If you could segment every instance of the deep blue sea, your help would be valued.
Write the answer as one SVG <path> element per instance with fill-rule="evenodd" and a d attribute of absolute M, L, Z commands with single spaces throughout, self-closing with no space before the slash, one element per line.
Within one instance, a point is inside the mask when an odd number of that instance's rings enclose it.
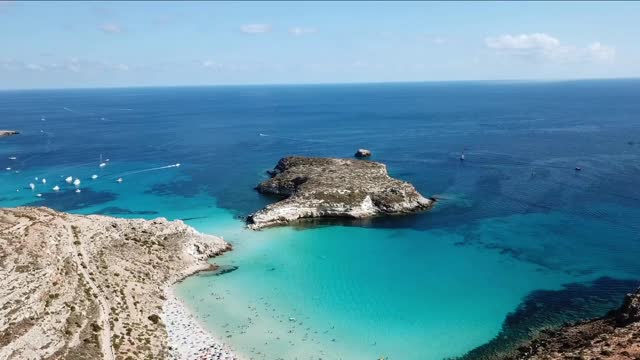
<path fill-rule="evenodd" d="M 205 274 L 189 278 L 175 288 L 206 327 L 248 359 L 439 359 L 453 357 L 484 358 L 519 341 L 540 327 L 601 315 L 621 302 L 622 296 L 640 283 L 640 80 L 552 82 L 478 82 L 338 85 L 148 88 L 86 90 L 0 91 L 0 128 L 20 130 L 20 135 L 0 139 L 0 206 L 37 205 L 82 214 L 95 213 L 126 217 L 181 219 L 201 231 L 219 235 L 234 244 L 234 251 L 214 260 L 218 264 L 239 267 L 219 277 Z M 252 189 L 284 155 L 351 157 L 357 148 L 370 148 L 374 160 L 386 163 L 391 175 L 413 183 L 423 195 L 442 198 L 433 211 L 417 215 L 376 219 L 357 223 L 326 223 L 270 229 L 258 232 L 246 231 L 240 218 L 270 202 Z M 63 180 L 69 176 L 80 178 L 79 193 Z M 467 160 L 458 160 L 463 150 Z"/>

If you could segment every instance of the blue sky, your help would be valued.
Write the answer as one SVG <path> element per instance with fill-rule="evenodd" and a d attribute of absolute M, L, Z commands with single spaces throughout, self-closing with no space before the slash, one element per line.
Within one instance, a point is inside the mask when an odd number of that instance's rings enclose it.
<path fill-rule="evenodd" d="M 639 17 L 640 2 L 441 2 L 59 2 L 34 2 L 0 1 L 0 88 L 43 88 L 298 83 L 530 79 L 562 79 L 640 77 Z"/>

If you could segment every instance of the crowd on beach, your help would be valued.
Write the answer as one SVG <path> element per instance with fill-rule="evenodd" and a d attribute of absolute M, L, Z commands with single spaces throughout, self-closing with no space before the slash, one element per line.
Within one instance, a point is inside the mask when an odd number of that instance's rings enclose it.
<path fill-rule="evenodd" d="M 170 349 L 170 357 L 173 359 L 204 360 L 238 360 L 230 348 L 214 337 L 203 328 L 180 300 L 176 298 L 172 291 L 168 289 L 165 295 L 167 299 L 164 304 L 163 311 L 163 319 L 167 331 Z"/>

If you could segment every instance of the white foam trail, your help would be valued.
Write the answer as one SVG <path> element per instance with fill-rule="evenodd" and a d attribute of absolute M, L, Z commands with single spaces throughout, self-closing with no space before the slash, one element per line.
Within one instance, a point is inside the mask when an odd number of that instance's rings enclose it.
<path fill-rule="evenodd" d="M 322 140 L 309 139 L 297 138 L 292 138 L 279 136 L 260 133 L 259 132 L 259 136 L 264 137 L 273 137 L 273 138 L 286 140 L 300 142 L 305 142 L 318 143 L 325 142 Z"/>
<path fill-rule="evenodd" d="M 78 114 L 82 115 L 83 113 L 80 112 L 69 108 L 67 107 L 63 107 L 64 110 L 69 112 L 71 113 Z M 94 115 L 96 114 L 89 112 L 87 112 L 83 114 L 90 115 Z"/>
<path fill-rule="evenodd" d="M 113 176 L 116 177 L 120 177 L 128 175 L 137 174 L 147 172 L 161 170 L 163 169 L 176 168 L 181 166 L 180 162 L 175 164 L 165 166 L 152 168 L 140 170 L 132 171 Z"/>

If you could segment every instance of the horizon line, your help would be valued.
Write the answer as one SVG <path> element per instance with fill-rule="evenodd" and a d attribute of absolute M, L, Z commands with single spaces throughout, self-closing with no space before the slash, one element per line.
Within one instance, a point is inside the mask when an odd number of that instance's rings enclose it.
<path fill-rule="evenodd" d="M 256 83 L 238 84 L 234 83 L 220 84 L 185 84 L 163 85 L 142 85 L 120 86 L 54 87 L 18 88 L 0 88 L 0 92 L 39 91 L 82 90 L 106 90 L 129 89 L 171 88 L 199 88 L 222 87 L 240 87 L 297 86 L 323 86 L 356 85 L 415 84 L 458 83 L 534 83 L 567 82 L 594 81 L 629 80 L 640 80 L 640 76 L 636 77 L 605 77 L 583 78 L 559 78 L 537 79 L 476 79 L 454 80 L 445 80 L 387 81 L 322 82 L 279 83 Z"/>

